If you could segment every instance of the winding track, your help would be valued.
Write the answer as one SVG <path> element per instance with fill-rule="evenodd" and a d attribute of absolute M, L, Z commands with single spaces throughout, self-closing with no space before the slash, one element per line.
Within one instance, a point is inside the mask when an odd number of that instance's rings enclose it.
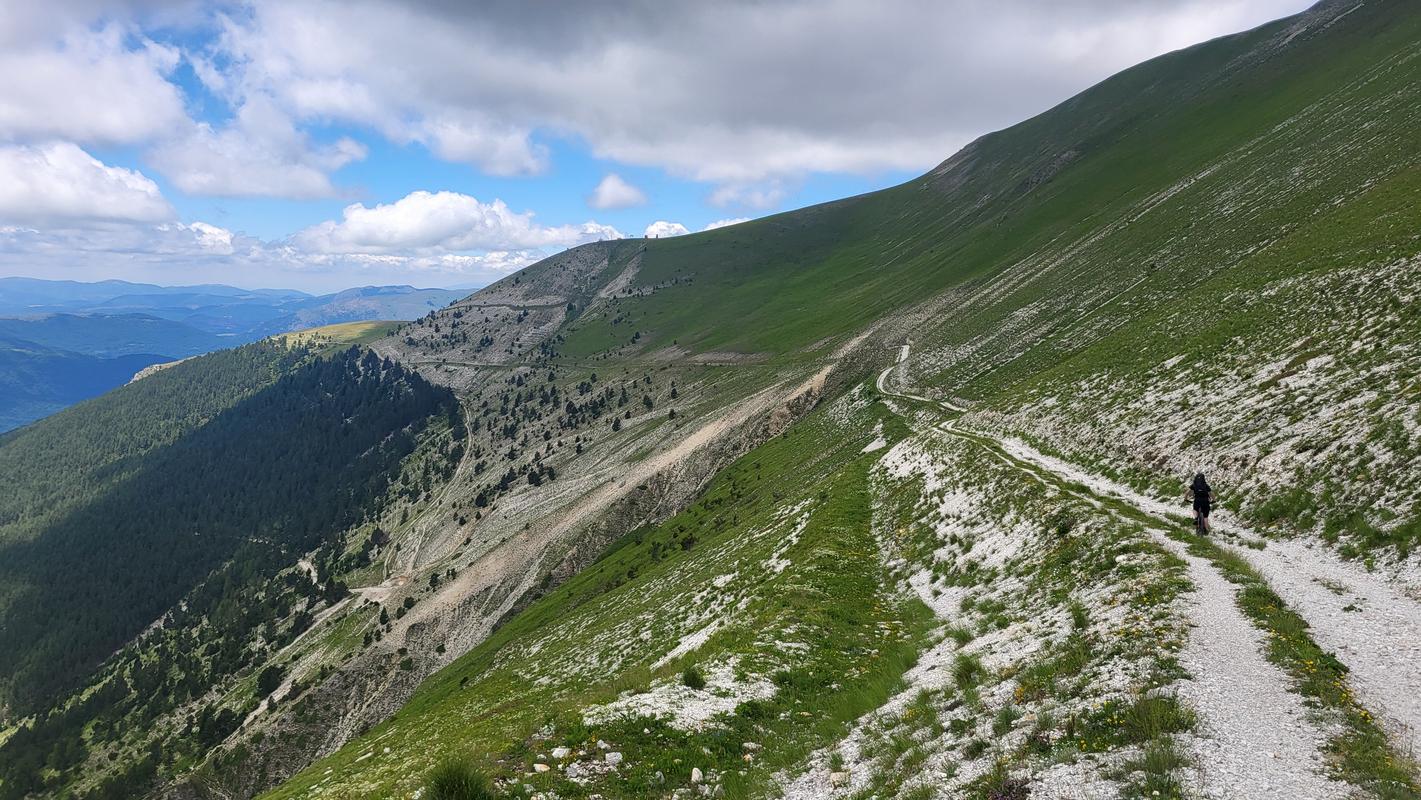
<path fill-rule="evenodd" d="M 895 363 L 881 371 L 875 385 L 882 396 L 930 405 L 955 415 L 930 430 L 983 446 L 1008 463 L 1104 509 L 1106 498 L 1129 505 L 1151 518 L 1150 534 L 1186 561 L 1195 590 L 1190 599 L 1194 631 L 1180 661 L 1195 675 L 1180 691 L 1200 713 L 1202 738 L 1194 743 L 1194 755 L 1201 772 L 1199 791 L 1206 797 L 1344 797 L 1349 787 L 1322 776 L 1325 735 L 1308 716 L 1298 695 L 1288 691 L 1289 676 L 1263 657 L 1264 636 L 1242 613 L 1235 602 L 1236 589 L 1207 562 L 1191 555 L 1165 534 L 1181 511 L 1034 450 L 1023 442 L 960 430 L 955 416 L 966 410 L 951 402 L 936 401 L 890 388 L 890 378 L 907 360 L 911 346 L 903 344 Z M 1360 571 L 1325 552 L 1288 542 L 1269 542 L 1261 552 L 1218 544 L 1251 564 L 1290 607 L 1308 621 L 1315 641 L 1336 653 L 1347 663 L 1360 698 L 1370 709 L 1380 709 L 1384 726 L 1402 753 L 1417 753 L 1421 744 L 1421 604 L 1385 579 Z M 1237 521 L 1225 520 L 1217 529 L 1240 536 L 1257 538 Z"/>

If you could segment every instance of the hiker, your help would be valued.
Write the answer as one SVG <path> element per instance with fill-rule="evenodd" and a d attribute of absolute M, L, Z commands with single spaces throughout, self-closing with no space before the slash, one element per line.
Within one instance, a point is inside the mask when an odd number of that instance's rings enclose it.
<path fill-rule="evenodd" d="M 1212 490 L 1205 478 L 1204 474 L 1200 472 L 1195 475 L 1188 491 L 1192 498 L 1197 532 L 1204 534 L 1208 533 L 1210 529 L 1209 518 L 1211 507 Z"/>

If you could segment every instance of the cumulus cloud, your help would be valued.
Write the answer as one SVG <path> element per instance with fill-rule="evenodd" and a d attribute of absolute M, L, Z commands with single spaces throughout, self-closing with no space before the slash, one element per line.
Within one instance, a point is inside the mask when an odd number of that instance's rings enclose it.
<path fill-rule="evenodd" d="M 436 192 L 416 191 L 395 202 L 371 207 L 356 203 L 345 207 L 340 221 L 331 220 L 308 228 L 294 235 L 293 242 L 312 252 L 381 254 L 408 251 L 425 253 L 436 250 L 512 250 L 542 248 L 563 248 L 584 242 L 622 237 L 615 228 L 590 221 L 581 225 L 542 226 L 536 223 L 531 212 L 515 213 L 501 200 L 484 203 L 471 196 L 447 191 Z"/>
<path fill-rule="evenodd" d="M 352 5 L 326 0 L 252 0 L 250 12 L 231 24 L 221 46 L 226 62 L 241 64 L 243 85 L 272 93 L 298 117 L 337 117 L 367 123 L 398 139 L 426 142 L 434 153 L 499 174 L 537 172 L 547 161 L 532 137 L 537 130 L 571 133 L 587 143 L 596 155 L 617 161 L 664 168 L 676 175 L 717 185 L 713 203 L 765 209 L 783 200 L 783 180 L 813 173 L 927 169 L 977 135 L 1029 116 L 1128 65 L 1157 54 L 1303 9 L 1310 0 L 1154 0 L 1138 3 L 1073 0 L 1047 4 L 1018 0 L 986 4 L 965 0 L 889 0 L 871 5 L 852 0 L 649 4 L 633 1 L 573 5 L 552 16 L 536 5 L 366 2 Z"/>
<path fill-rule="evenodd" d="M 648 199 L 643 191 L 628 183 L 616 173 L 608 173 L 598 184 L 587 202 L 594 209 L 621 209 L 645 205 Z"/>
<path fill-rule="evenodd" d="M 592 221 L 577 225 L 540 226 L 531 212 L 515 213 L 501 199 L 486 203 L 460 193 L 417 191 L 389 204 L 346 206 L 340 218 L 313 225 L 282 241 L 263 241 L 205 221 L 177 222 L 154 183 L 137 172 L 104 165 L 73 145 L 61 144 L 44 148 L 0 147 L 0 274 L 31 274 L 92 280 L 116 274 L 162 282 L 224 281 L 246 285 L 269 284 L 324 289 L 364 282 L 485 283 L 569 246 L 623 236 L 615 228 Z"/>
<path fill-rule="evenodd" d="M 328 175 L 341 166 L 364 157 L 366 147 L 346 137 L 329 144 L 314 144 L 267 92 L 247 91 L 227 74 L 238 68 L 189 53 L 192 69 L 236 110 L 230 123 L 218 127 L 191 119 L 173 74 L 184 58 L 178 46 L 156 42 L 143 34 L 139 19 L 158 26 L 203 24 L 197 7 L 179 0 L 72 0 L 44 7 L 16 4 L 0 13 L 0 87 L 0 141 L 29 144 L 60 140 L 81 144 L 147 144 L 149 162 L 186 193 L 229 196 L 325 197 L 336 194 Z"/>
<path fill-rule="evenodd" d="M 246 100 L 229 126 L 218 129 L 207 123 L 193 123 L 184 134 L 161 143 L 151 150 L 148 158 L 177 188 L 189 193 L 220 196 L 261 196 L 299 198 L 329 197 L 337 193 L 328 175 L 351 162 L 362 160 L 368 154 L 364 145 L 344 137 L 327 146 L 315 146 L 271 100 L 259 95 Z"/>
<path fill-rule="evenodd" d="M 719 228 L 726 227 L 750 221 L 750 217 L 739 217 L 735 218 L 716 220 L 706 225 L 702 230 L 707 231 L 714 230 Z"/>
<path fill-rule="evenodd" d="M 132 222 L 155 222 L 173 217 L 173 210 L 153 181 L 137 171 L 106 165 L 72 143 L 57 142 L 38 146 L 15 145 L 0 147 L 0 223 L 46 223 L 60 226 L 121 221 Z"/>
<path fill-rule="evenodd" d="M 361 284 L 412 283 L 423 285 L 479 284 L 489 282 L 549 255 L 542 249 L 491 250 L 486 252 L 406 251 L 374 252 L 316 252 L 295 241 L 267 242 L 201 221 L 189 223 L 114 223 L 76 228 L 32 227 L 0 224 L 0 274 L 39 275 L 55 279 L 98 280 L 121 274 L 129 278 L 170 284 L 215 281 L 244 285 L 288 286 L 324 291 Z"/>
<path fill-rule="evenodd" d="M 682 223 L 669 221 L 659 220 L 646 227 L 644 234 L 647 238 L 660 238 L 684 235 L 691 232 L 689 228 Z M 704 226 L 700 231 L 708 231 L 730 226 L 749 221 L 750 217 L 738 217 L 713 221 Z"/>
<path fill-rule="evenodd" d="M 196 221 L 187 225 L 176 223 L 173 227 L 178 230 L 191 232 L 197 245 L 207 252 L 225 255 L 232 255 L 235 251 L 234 242 L 236 238 L 232 231 L 200 221 Z"/>
<path fill-rule="evenodd" d="M 0 34 L 0 74 L 6 77 L 0 84 L 0 139 L 20 142 L 58 138 L 95 143 L 135 143 L 161 135 L 187 118 L 180 90 L 167 79 L 180 60 L 177 49 L 142 39 L 136 48 L 125 43 L 129 32 L 114 23 L 97 30 L 84 28 L 68 31 L 59 38 L 24 38 L 25 34 L 44 30 L 38 21 L 24 18 L 23 10 L 6 5 L 0 19 L 18 15 Z"/>
<path fill-rule="evenodd" d="M 404 131 L 395 138 L 425 144 L 435 155 L 447 161 L 468 163 L 480 167 L 485 173 L 497 176 L 516 176 L 537 175 L 547 170 L 549 160 L 547 148 L 532 141 L 530 133 L 505 125 L 494 125 L 463 115 L 445 115 L 427 118 L 418 124 L 393 129 Z"/>
<path fill-rule="evenodd" d="M 674 222 L 659 220 L 647 226 L 644 232 L 644 236 L 648 238 L 662 238 L 687 234 L 690 232 L 686 226 L 678 222 Z"/>
<path fill-rule="evenodd" d="M 715 4 L 626 0 L 570 5 L 553 14 L 527 3 L 453 3 L 442 0 L 238 0 L 211 5 L 179 0 L 73 0 L 32 4 L 0 2 L 0 254 L 0 269 L 55 267 L 232 270 L 234 282 L 256 282 L 259 274 L 393 276 L 404 270 L 430 275 L 490 274 L 535 260 L 555 248 L 621 234 L 599 223 L 549 226 L 503 205 L 449 192 L 416 192 L 392 203 L 350 205 L 339 217 L 273 243 L 210 223 L 178 220 L 152 180 L 137 170 L 108 166 L 88 154 L 105 145 L 131 146 L 182 192 L 223 196 L 331 197 L 343 194 L 337 171 L 368 156 L 364 144 L 328 131 L 382 138 L 496 175 L 537 175 L 550 170 L 554 136 L 612 162 L 651 167 L 706 184 L 706 201 L 733 215 L 774 208 L 811 174 L 926 170 L 977 135 L 1030 116 L 1120 69 L 1156 54 L 1304 9 L 1312 0 L 1087 0 L 974 2 L 970 0 L 731 0 Z M 587 200 L 596 208 L 625 208 L 644 197 L 613 174 Z M 648 235 L 681 235 L 687 226 L 661 219 L 645 229 Z M 190 67 L 203 89 L 185 98 L 176 75 Z"/>

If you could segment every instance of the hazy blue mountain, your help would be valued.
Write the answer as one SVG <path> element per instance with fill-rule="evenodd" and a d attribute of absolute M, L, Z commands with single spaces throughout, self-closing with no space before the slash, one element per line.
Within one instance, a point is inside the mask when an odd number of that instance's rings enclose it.
<path fill-rule="evenodd" d="M 186 324 L 147 314 L 131 313 L 112 315 L 83 315 L 67 313 L 56 313 L 36 317 L 16 318 L 0 318 L 0 334 L 50 348 L 106 358 L 140 354 L 153 354 L 181 358 L 233 345 L 233 338 L 216 335 Z"/>
<path fill-rule="evenodd" d="M 308 293 L 281 289 L 261 289 L 251 290 L 217 284 L 167 287 L 151 284 L 114 280 L 87 282 L 16 277 L 2 277 L 0 281 L 0 315 L 13 316 L 46 312 L 92 310 L 120 297 L 133 297 L 133 308 L 146 308 L 158 305 L 182 305 L 184 301 L 176 298 L 202 297 L 238 301 L 249 298 L 271 303 L 310 297 Z"/>
<path fill-rule="evenodd" d="M 0 332 L 0 431 L 7 431 L 51 414 L 77 402 L 97 396 L 128 382 L 136 372 L 149 365 L 174 360 L 164 355 L 128 353 L 108 358 L 68 351 L 25 340 Z"/>
<path fill-rule="evenodd" d="M 123 384 L 144 366 L 245 344 L 269 336 L 342 322 L 417 319 L 463 296 L 464 292 L 403 286 L 358 287 L 320 296 L 284 289 L 246 289 L 216 284 L 169 287 L 115 280 L 90 283 L 23 278 L 0 278 L 0 345 L 4 351 L 0 366 L 0 386 L 6 391 L 0 401 L 0 431 L 16 427 Z"/>
<path fill-rule="evenodd" d="M 230 344 L 242 343 L 273 334 L 334 323 L 380 319 L 414 319 L 464 296 L 467 292 L 444 289 L 422 289 L 409 286 L 358 287 L 320 296 L 284 289 L 244 289 L 222 285 L 203 285 L 166 287 L 121 281 L 87 283 L 26 278 L 0 278 L 0 317 L 27 317 L 54 313 L 114 315 L 142 314 L 177 322 L 208 333 L 234 337 Z"/>

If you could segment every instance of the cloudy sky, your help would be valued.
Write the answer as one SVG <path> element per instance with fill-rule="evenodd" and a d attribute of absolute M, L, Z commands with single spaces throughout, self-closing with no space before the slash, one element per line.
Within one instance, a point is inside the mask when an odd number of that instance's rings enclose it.
<path fill-rule="evenodd" d="M 927 170 L 979 134 L 1022 120 L 1139 60 L 1302 10 L 1309 0 L 732 0 L 713 3 L 654 0 L 559 4 L 514 0 L 260 0 L 198 3 L 181 0 L 0 0 L 0 208 L 0 275 L 331 289 L 366 283 L 477 286 L 554 251 L 586 241 L 628 235 L 675 235 L 890 185 Z"/>

